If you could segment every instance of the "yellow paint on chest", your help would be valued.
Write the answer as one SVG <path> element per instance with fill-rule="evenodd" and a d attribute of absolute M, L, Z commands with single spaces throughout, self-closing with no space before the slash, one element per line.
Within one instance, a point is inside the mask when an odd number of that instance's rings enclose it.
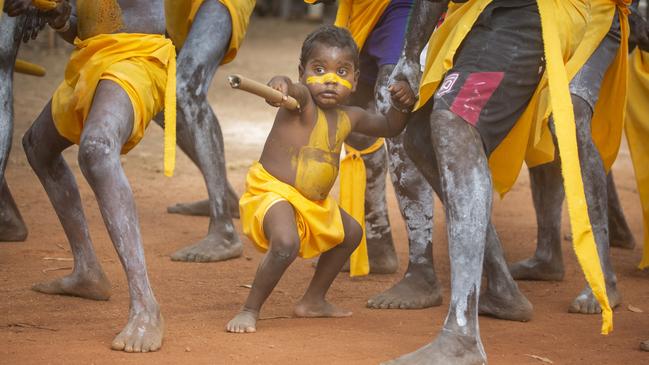
<path fill-rule="evenodd" d="M 101 34 L 108 34 L 115 33 L 123 28 L 122 12 L 117 0 L 79 0 L 77 3 L 78 27 L 78 36 L 82 39 L 86 39 Z"/>
<path fill-rule="evenodd" d="M 321 200 L 327 197 L 335 181 L 338 174 L 339 157 L 343 142 L 350 132 L 351 128 L 348 116 L 341 110 L 337 111 L 336 129 L 334 141 L 330 141 L 329 128 L 328 123 L 323 111 L 318 108 L 316 124 L 311 133 L 308 144 L 300 149 L 297 159 L 295 185 L 296 189 L 309 199 L 314 200 Z"/>

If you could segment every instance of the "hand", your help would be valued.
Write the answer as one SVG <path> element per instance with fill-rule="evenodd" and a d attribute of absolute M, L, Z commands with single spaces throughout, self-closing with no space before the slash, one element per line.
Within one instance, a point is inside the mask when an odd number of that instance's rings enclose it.
<path fill-rule="evenodd" d="M 391 96 L 391 104 L 398 110 L 402 112 L 409 112 L 414 105 L 417 99 L 413 91 L 408 83 L 404 81 L 397 80 L 391 84 L 388 88 L 390 92 Z"/>
<path fill-rule="evenodd" d="M 46 17 L 48 25 L 54 29 L 60 29 L 64 27 L 69 20 L 71 13 L 72 8 L 68 0 L 62 0 L 55 9 L 44 13 Z"/>
<path fill-rule="evenodd" d="M 421 77 L 421 67 L 418 60 L 412 60 L 408 59 L 403 55 L 399 60 L 392 73 L 390 77 L 391 83 L 395 81 L 406 81 L 415 93 L 417 99 Z"/>
<path fill-rule="evenodd" d="M 269 81 L 267 85 L 273 89 L 280 91 L 283 95 L 283 101 L 278 103 L 268 100 L 265 101 L 270 105 L 276 107 L 281 107 L 284 101 L 286 101 L 288 97 L 289 86 L 292 82 L 288 77 L 284 76 L 275 76 Z"/>
<path fill-rule="evenodd" d="M 31 6 L 31 0 L 5 0 L 4 10 L 9 16 L 14 17 L 24 14 Z"/>
<path fill-rule="evenodd" d="M 24 22 L 21 33 L 16 33 L 15 38 L 16 41 L 22 38 L 22 41 L 26 43 L 30 40 L 35 40 L 39 32 L 43 29 L 46 23 L 46 19 L 43 15 L 43 13 L 39 11 L 34 8 L 30 8 L 26 13 L 24 18 Z"/>

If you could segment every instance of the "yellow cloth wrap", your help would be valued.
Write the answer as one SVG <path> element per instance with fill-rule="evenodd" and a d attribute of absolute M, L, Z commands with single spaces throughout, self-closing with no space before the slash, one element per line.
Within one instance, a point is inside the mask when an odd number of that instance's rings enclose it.
<path fill-rule="evenodd" d="M 34 64 L 20 59 L 16 59 L 15 64 L 14 71 L 20 73 L 32 75 L 41 77 L 46 74 L 46 69 L 40 65 Z"/>
<path fill-rule="evenodd" d="M 317 83 L 324 84 L 331 82 L 335 82 L 340 84 L 345 87 L 351 90 L 352 86 L 350 82 L 333 73 L 328 73 L 320 76 L 309 76 L 306 81 L 308 85 L 309 84 Z"/>
<path fill-rule="evenodd" d="M 627 105 L 627 112 L 625 130 L 635 172 L 636 180 L 642 208 L 644 225 L 644 235 L 643 256 L 638 268 L 643 269 L 649 266 L 649 105 L 646 100 L 649 93 L 649 53 L 636 49 L 632 55 L 630 63 L 629 84 L 629 101 Z"/>
<path fill-rule="evenodd" d="M 588 216 L 577 150 L 575 125 L 568 81 L 587 60 L 590 54 L 586 52 L 577 52 L 580 44 L 586 41 L 584 37 L 590 17 L 591 2 L 584 0 L 537 0 L 542 24 L 547 70 L 524 113 L 509 134 L 492 154 L 489 161 L 495 188 L 501 195 L 508 191 L 516 180 L 529 145 L 537 147 L 533 142 L 541 140 L 540 133 L 545 127 L 550 112 L 554 113 L 557 136 L 562 157 L 564 182 L 570 215 L 575 251 L 587 279 L 603 310 L 602 333 L 608 333 L 612 328 L 612 313 L 608 302 L 604 280 Z M 415 108 L 423 106 L 433 95 L 447 71 L 452 68 L 455 54 L 475 22 L 492 0 L 475 0 L 464 3 L 451 3 L 445 20 L 431 37 L 426 63 L 419 92 L 421 96 Z M 602 35 L 609 31 L 612 19 L 611 15 L 607 27 L 599 29 Z M 603 36 L 592 42 L 599 44 Z"/>
<path fill-rule="evenodd" d="M 340 0 L 334 25 L 338 27 L 347 28 L 351 33 L 359 49 L 362 49 L 365 42 L 376 24 L 389 4 L 391 0 Z"/>
<path fill-rule="evenodd" d="M 175 162 L 176 101 L 175 50 L 171 41 L 160 35 L 121 33 L 117 34 L 103 34 L 83 40 L 75 39 L 75 47 L 65 71 L 65 79 L 56 90 L 52 99 L 52 114 L 56 128 L 62 136 L 74 143 L 79 143 L 85 120 L 91 108 L 96 88 L 101 80 L 110 80 L 118 84 L 128 95 L 133 106 L 134 116 L 133 131 L 128 141 L 122 148 L 122 153 L 126 153 L 140 141 L 150 120 L 164 107 L 165 113 L 164 174 L 168 176 L 172 176 Z"/>
<path fill-rule="evenodd" d="M 55 9 L 58 5 L 59 2 L 51 0 L 32 0 L 32 5 L 37 8 L 41 10 L 48 11 Z"/>
<path fill-rule="evenodd" d="M 246 182 L 246 191 L 242 196 L 239 203 L 242 231 L 262 253 L 269 249 L 269 242 L 264 232 L 263 223 L 266 213 L 275 203 L 286 201 L 294 207 L 296 223 L 300 240 L 300 247 L 299 256 L 305 258 L 311 258 L 325 252 L 343 242 L 344 238 L 344 229 L 339 208 L 334 199 L 329 196 L 325 199 L 317 201 L 308 199 L 292 186 L 279 180 L 266 171 L 259 162 L 255 162 L 248 171 Z"/>
<path fill-rule="evenodd" d="M 379 138 L 373 145 L 361 151 L 355 149 L 349 145 L 345 144 L 346 155 L 341 162 L 340 175 L 340 206 L 358 222 L 361 226 L 363 234 L 360 244 L 350 257 L 350 276 L 363 276 L 369 274 L 370 269 L 365 231 L 365 203 L 366 173 L 364 161 L 362 157 L 364 155 L 373 153 L 384 146 L 384 138 Z"/>
<path fill-rule="evenodd" d="M 204 0 L 165 0 L 165 10 L 166 16 L 167 32 L 177 48 L 181 49 L 189 33 L 193 21 L 198 11 Z M 233 61 L 245 37 L 250 18 L 255 6 L 255 0 L 217 0 L 227 7 L 231 16 L 232 28 L 232 33 L 228 50 L 220 64 L 226 64 Z"/>

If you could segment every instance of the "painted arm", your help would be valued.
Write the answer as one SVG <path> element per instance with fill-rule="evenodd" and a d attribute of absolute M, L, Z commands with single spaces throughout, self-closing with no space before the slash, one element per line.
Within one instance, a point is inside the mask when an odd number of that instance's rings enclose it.
<path fill-rule="evenodd" d="M 72 0 L 62 0 L 56 8 L 44 13 L 47 19 L 48 24 L 67 42 L 73 44 L 74 40 L 77 36 L 77 25 L 78 21 L 76 13 L 76 1 Z"/>
<path fill-rule="evenodd" d="M 406 81 L 396 81 L 387 88 L 390 93 L 391 102 L 391 106 L 385 115 L 373 113 L 367 111 L 361 108 L 354 107 L 349 113 L 353 124 L 353 130 L 370 136 L 379 137 L 393 137 L 399 135 L 405 127 L 409 118 L 409 114 L 416 100 L 415 94 Z"/>
<path fill-rule="evenodd" d="M 289 77 L 285 76 L 275 76 L 268 82 L 268 86 L 281 92 L 285 95 L 290 96 L 296 99 L 300 106 L 300 110 L 292 112 L 299 112 L 307 108 L 312 101 L 309 91 L 306 86 L 300 83 L 293 83 Z M 282 103 L 275 103 L 266 99 L 267 104 L 280 108 Z"/>
<path fill-rule="evenodd" d="M 420 55 L 423 49 L 430 38 L 443 13 L 447 10 L 449 0 L 415 0 L 408 25 L 404 47 L 402 54 L 391 76 L 392 80 L 404 80 L 408 82 L 413 90 L 418 94 L 420 78 L 421 78 Z"/>

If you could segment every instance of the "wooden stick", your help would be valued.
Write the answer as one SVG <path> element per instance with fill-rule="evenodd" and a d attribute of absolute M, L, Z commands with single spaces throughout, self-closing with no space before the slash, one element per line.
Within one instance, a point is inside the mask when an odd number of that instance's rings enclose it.
<path fill-rule="evenodd" d="M 281 103 L 282 106 L 290 110 L 299 110 L 300 106 L 296 99 L 289 96 L 284 100 L 285 96 L 279 91 L 268 86 L 244 77 L 240 75 L 235 74 L 228 76 L 229 85 L 233 88 L 249 92 L 275 103 Z"/>

